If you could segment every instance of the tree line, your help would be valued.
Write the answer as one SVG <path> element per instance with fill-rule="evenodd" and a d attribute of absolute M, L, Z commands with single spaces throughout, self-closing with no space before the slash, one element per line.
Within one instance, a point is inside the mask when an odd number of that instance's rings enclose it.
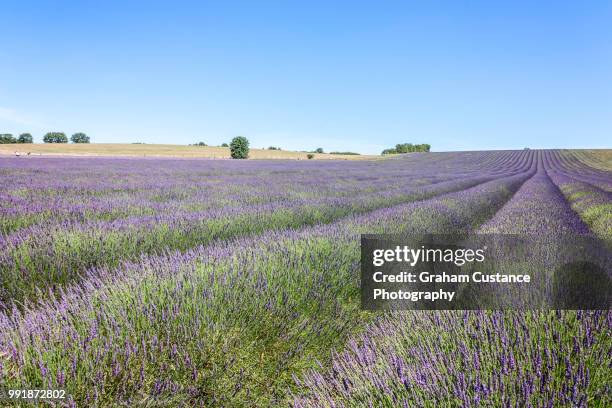
<path fill-rule="evenodd" d="M 400 154 L 414 152 L 429 152 L 432 146 L 428 144 L 423 144 L 401 143 L 403 144 L 398 144 L 393 148 L 386 149 L 382 151 L 382 155 L 395 154 Z"/>
<path fill-rule="evenodd" d="M 29 133 L 22 133 L 16 138 L 11 134 L 8 133 L 4 134 L 0 134 L 0 144 L 20 144 L 33 143 L 33 136 Z M 64 132 L 49 132 L 44 135 L 43 140 L 44 143 L 68 143 L 68 138 Z M 76 132 L 70 138 L 71 143 L 90 143 L 90 137 L 81 132 Z"/>
<path fill-rule="evenodd" d="M 33 139 L 31 134 L 27 133 L 22 133 L 16 138 L 11 134 L 0 134 L 0 144 L 13 144 L 17 143 L 22 144 L 29 143 L 33 143 Z"/>

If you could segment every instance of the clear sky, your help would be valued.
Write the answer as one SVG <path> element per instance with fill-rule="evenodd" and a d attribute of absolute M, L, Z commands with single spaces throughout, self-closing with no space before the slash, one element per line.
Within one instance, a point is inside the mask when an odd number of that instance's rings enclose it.
<path fill-rule="evenodd" d="M 94 142 L 136 142 L 190 144 L 201 140 L 214 146 L 241 134 L 249 138 L 253 147 L 279 146 L 291 150 L 323 149 L 376 153 L 399 142 L 430 143 L 435 151 L 535 147 L 612 147 L 612 1 L 546 1 L 506 2 L 474 1 L 368 2 L 302 1 L 194 2 L 28 1 L 2 1 L 0 8 L 0 133 L 31 132 L 39 142 L 46 131 L 87 132 Z"/>

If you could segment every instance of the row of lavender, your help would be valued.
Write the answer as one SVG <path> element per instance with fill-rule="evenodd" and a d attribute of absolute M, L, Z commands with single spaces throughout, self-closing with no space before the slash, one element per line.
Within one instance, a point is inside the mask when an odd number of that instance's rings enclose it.
<path fill-rule="evenodd" d="M 82 281 L 60 290 L 58 295 L 37 304 L 0 313 L 0 372 L 5 386 L 14 387 L 24 385 L 66 388 L 74 405 L 164 405 L 265 406 L 286 403 L 289 394 L 301 392 L 293 378 L 314 367 L 313 360 L 327 361 L 332 350 L 342 348 L 350 336 L 354 335 L 377 316 L 358 310 L 359 233 L 411 231 L 419 232 L 472 230 L 494 215 L 536 170 L 535 154 L 531 152 L 495 154 L 496 174 L 474 174 L 446 183 L 446 187 L 433 193 L 441 196 L 410 203 L 394 203 L 390 206 L 344 217 L 326 224 L 300 228 L 270 229 L 255 237 L 236 233 L 228 239 L 183 252 L 149 256 L 133 262 L 124 262 L 119 269 L 104 265 L 88 270 Z M 428 169 L 432 173 L 446 165 L 438 163 Z M 460 167 L 448 166 L 448 171 L 460 172 Z M 471 162 L 474 158 L 466 153 L 465 160 Z M 485 165 L 478 173 L 488 171 Z"/>
<path fill-rule="evenodd" d="M 608 406 L 612 401 L 610 386 L 612 363 L 612 313 L 607 311 L 505 312 L 397 312 L 376 319 L 364 333 L 350 340 L 344 351 L 334 354 L 331 363 L 296 380 L 302 392 L 295 395 L 294 407 L 386 406 L 595 406 Z M 610 175 L 581 165 L 573 155 L 552 151 L 539 154 L 537 171 L 493 218 L 477 230 L 482 233 L 527 233 L 553 236 L 560 233 L 589 234 L 590 230 L 582 219 L 571 208 L 559 187 L 577 183 L 598 196 L 601 201 L 594 205 L 610 205 L 610 199 L 601 187 L 610 183 Z M 611 242 L 610 229 L 594 228 L 603 241 Z"/>
<path fill-rule="evenodd" d="M 50 180 L 39 174 L 37 181 L 26 188 L 36 173 L 51 174 L 58 170 L 58 162 L 45 159 L 32 169 L 32 161 L 20 161 L 13 159 L 13 163 L 28 163 L 21 175 L 8 178 L 3 194 L 14 201 L 6 200 L 3 217 L 7 226 L 14 220 L 26 219 L 33 210 L 42 216 L 30 225 L 12 229 L 0 237 L 0 308 L 14 301 L 22 302 L 50 289 L 54 291 L 77 280 L 91 268 L 99 266 L 117 266 L 123 260 L 135 259 L 144 254 L 158 254 L 168 250 L 185 250 L 222 239 L 270 230 L 331 222 L 339 218 L 463 189 L 500 176 L 520 172 L 526 165 L 529 155 L 513 152 L 505 154 L 476 153 L 423 156 L 418 154 L 411 160 L 390 160 L 378 162 L 365 162 L 361 165 L 328 163 L 316 167 L 298 162 L 271 163 L 266 162 L 234 166 L 231 171 L 214 161 L 162 161 L 153 168 L 150 161 L 118 160 L 82 161 L 68 161 L 64 167 L 71 179 Z M 146 175 L 153 179 L 145 183 Z"/>
<path fill-rule="evenodd" d="M 4 159 L 0 162 L 0 173 L 3 183 L 0 193 L 0 212 L 3 216 L 0 231 L 5 234 L 38 223 L 78 224 L 98 220 L 108 221 L 133 216 L 144 216 L 167 212 L 189 213 L 224 207 L 242 207 L 246 205 L 314 197 L 339 197 L 395 188 L 410 182 L 425 183 L 454 176 L 453 171 L 459 169 L 466 174 L 484 171 L 494 172 L 505 164 L 499 159 L 513 160 L 512 156 L 507 157 L 488 153 L 475 154 L 474 161 L 479 165 L 465 166 L 465 157 L 451 154 L 416 157 L 409 163 L 388 160 L 383 162 L 369 162 L 357 165 L 353 164 L 296 162 L 228 162 L 224 161 L 99 159 L 77 160 L 48 159 L 44 160 Z"/>
<path fill-rule="evenodd" d="M 576 152 L 566 152 L 565 154 L 555 151 L 546 155 L 548 174 L 564 195 L 574 211 L 579 214 L 592 231 L 608 243 L 612 245 L 612 179 L 608 172 L 583 166 Z"/>
<path fill-rule="evenodd" d="M 369 232 L 472 230 L 482 225 L 481 230 L 520 231 L 546 219 L 545 228 L 555 228 L 554 219 L 559 218 L 558 228 L 585 230 L 547 177 L 552 167 L 544 165 L 553 153 L 541 155 L 532 152 L 518 154 L 500 169 L 494 182 L 472 175 L 473 188 L 410 204 L 401 204 L 313 227 L 265 232 L 262 236 L 235 238 L 183 253 L 149 257 L 123 265 L 118 271 L 109 266 L 91 270 L 83 283 L 66 289 L 58 299 L 45 301 L 37 306 L 0 315 L 0 375 L 5 386 L 31 385 L 67 387 L 73 403 L 81 405 L 238 405 L 261 406 L 282 404 L 290 393 L 296 396 L 295 405 L 317 406 L 444 405 L 547 403 L 584 404 L 602 402 L 609 368 L 609 314 L 404 314 L 379 317 L 357 310 L 358 233 Z M 347 353 L 329 362 L 331 349 L 343 349 L 348 339 L 374 319 L 361 340 L 351 343 Z M 332 370 L 318 371 L 296 382 L 316 358 Z M 603 369 L 595 370 L 594 359 L 604 356 Z M 362 354 L 357 364 L 351 358 L 353 352 Z M 520 216 L 535 212 L 529 223 Z M 498 153 L 500 164 L 510 155 Z M 505 207 L 504 202 L 519 190 Z"/>

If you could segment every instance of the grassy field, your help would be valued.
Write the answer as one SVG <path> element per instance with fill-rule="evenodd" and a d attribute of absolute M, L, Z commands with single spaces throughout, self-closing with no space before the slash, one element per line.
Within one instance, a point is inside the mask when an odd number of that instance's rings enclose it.
<path fill-rule="evenodd" d="M 612 149 L 596 149 L 591 150 L 586 150 L 584 156 L 586 159 L 585 161 L 589 164 L 599 169 L 608 171 L 612 171 Z M 592 157 L 592 160 L 587 160 Z"/>
<path fill-rule="evenodd" d="M 17 152 L 24 154 L 28 153 L 46 155 L 110 156 L 166 157 L 211 158 L 230 158 L 230 149 L 225 147 L 173 145 L 167 144 L 17 144 L 0 145 L 0 154 L 8 154 L 13 155 Z M 307 160 L 307 153 L 302 152 L 260 149 L 251 148 L 249 158 L 256 159 L 302 159 Z M 346 155 L 314 154 L 314 159 L 359 160 L 375 158 L 380 156 L 364 155 Z"/>

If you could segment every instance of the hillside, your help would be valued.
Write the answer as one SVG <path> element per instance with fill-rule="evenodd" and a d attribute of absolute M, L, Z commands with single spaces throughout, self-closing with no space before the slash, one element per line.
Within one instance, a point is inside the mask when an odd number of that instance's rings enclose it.
<path fill-rule="evenodd" d="M 98 156 L 127 156 L 150 157 L 175 157 L 198 158 L 230 158 L 230 149 L 225 147 L 173 145 L 167 144 L 95 144 L 8 144 L 0 145 L 0 154 L 13 155 L 17 152 L 23 154 L 57 155 Z M 250 159 L 302 159 L 307 160 L 307 153 L 303 152 L 277 150 L 257 149 L 251 148 L 250 153 Z M 374 158 L 380 156 L 364 155 L 346 155 L 314 154 L 314 159 L 358 160 Z"/>

